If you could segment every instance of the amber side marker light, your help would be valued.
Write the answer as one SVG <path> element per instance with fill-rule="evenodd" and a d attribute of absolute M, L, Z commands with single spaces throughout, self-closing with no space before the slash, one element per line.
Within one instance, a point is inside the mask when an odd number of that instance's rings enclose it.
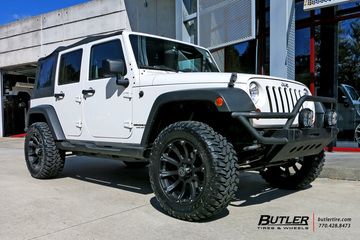
<path fill-rule="evenodd" d="M 215 101 L 216 106 L 218 107 L 222 107 L 224 103 L 224 101 L 222 97 L 218 97 Z"/>

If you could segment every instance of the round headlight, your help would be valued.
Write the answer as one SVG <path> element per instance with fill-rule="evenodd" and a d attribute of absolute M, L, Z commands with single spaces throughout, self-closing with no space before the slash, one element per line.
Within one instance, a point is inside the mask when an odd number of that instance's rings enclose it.
<path fill-rule="evenodd" d="M 324 122 L 325 120 L 325 126 L 335 126 L 337 123 L 337 114 L 335 110 L 327 110 L 325 114 Z"/>
<path fill-rule="evenodd" d="M 314 126 L 314 113 L 311 109 L 307 108 L 301 110 L 299 116 L 299 124 L 301 128 L 309 128 Z"/>
<path fill-rule="evenodd" d="M 253 82 L 252 81 L 249 85 L 249 90 L 250 96 L 253 102 L 256 103 L 258 102 L 259 98 L 259 87 L 257 83 Z"/>

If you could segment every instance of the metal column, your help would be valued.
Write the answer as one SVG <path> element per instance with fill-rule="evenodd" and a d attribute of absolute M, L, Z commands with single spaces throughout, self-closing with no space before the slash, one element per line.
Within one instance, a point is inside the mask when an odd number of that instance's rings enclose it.
<path fill-rule="evenodd" d="M 278 77 L 294 79 L 295 77 L 295 0 L 287 0 L 283 1 L 275 0 L 271 0 L 270 3 L 270 75 Z"/>

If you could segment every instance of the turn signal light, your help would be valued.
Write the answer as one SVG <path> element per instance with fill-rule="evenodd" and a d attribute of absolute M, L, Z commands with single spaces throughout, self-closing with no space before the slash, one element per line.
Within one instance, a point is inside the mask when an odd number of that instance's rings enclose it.
<path fill-rule="evenodd" d="M 216 106 L 219 107 L 223 106 L 224 102 L 224 99 L 222 97 L 218 97 L 215 101 Z"/>

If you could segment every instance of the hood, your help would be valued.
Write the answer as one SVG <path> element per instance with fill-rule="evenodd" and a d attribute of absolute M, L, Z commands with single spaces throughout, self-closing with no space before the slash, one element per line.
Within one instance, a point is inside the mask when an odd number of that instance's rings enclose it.
<path fill-rule="evenodd" d="M 142 77 L 141 82 L 145 85 L 168 85 L 191 84 L 202 84 L 223 83 L 228 84 L 230 80 L 232 73 L 212 72 L 206 72 L 186 73 L 180 72 L 176 73 L 152 70 L 147 70 L 142 73 Z M 263 75 L 247 74 L 243 74 L 237 73 L 237 79 L 235 85 L 240 84 L 247 84 L 250 79 L 262 79 L 277 80 L 291 82 L 296 84 L 303 85 L 304 84 L 291 80 L 285 79 L 272 77 Z"/>

